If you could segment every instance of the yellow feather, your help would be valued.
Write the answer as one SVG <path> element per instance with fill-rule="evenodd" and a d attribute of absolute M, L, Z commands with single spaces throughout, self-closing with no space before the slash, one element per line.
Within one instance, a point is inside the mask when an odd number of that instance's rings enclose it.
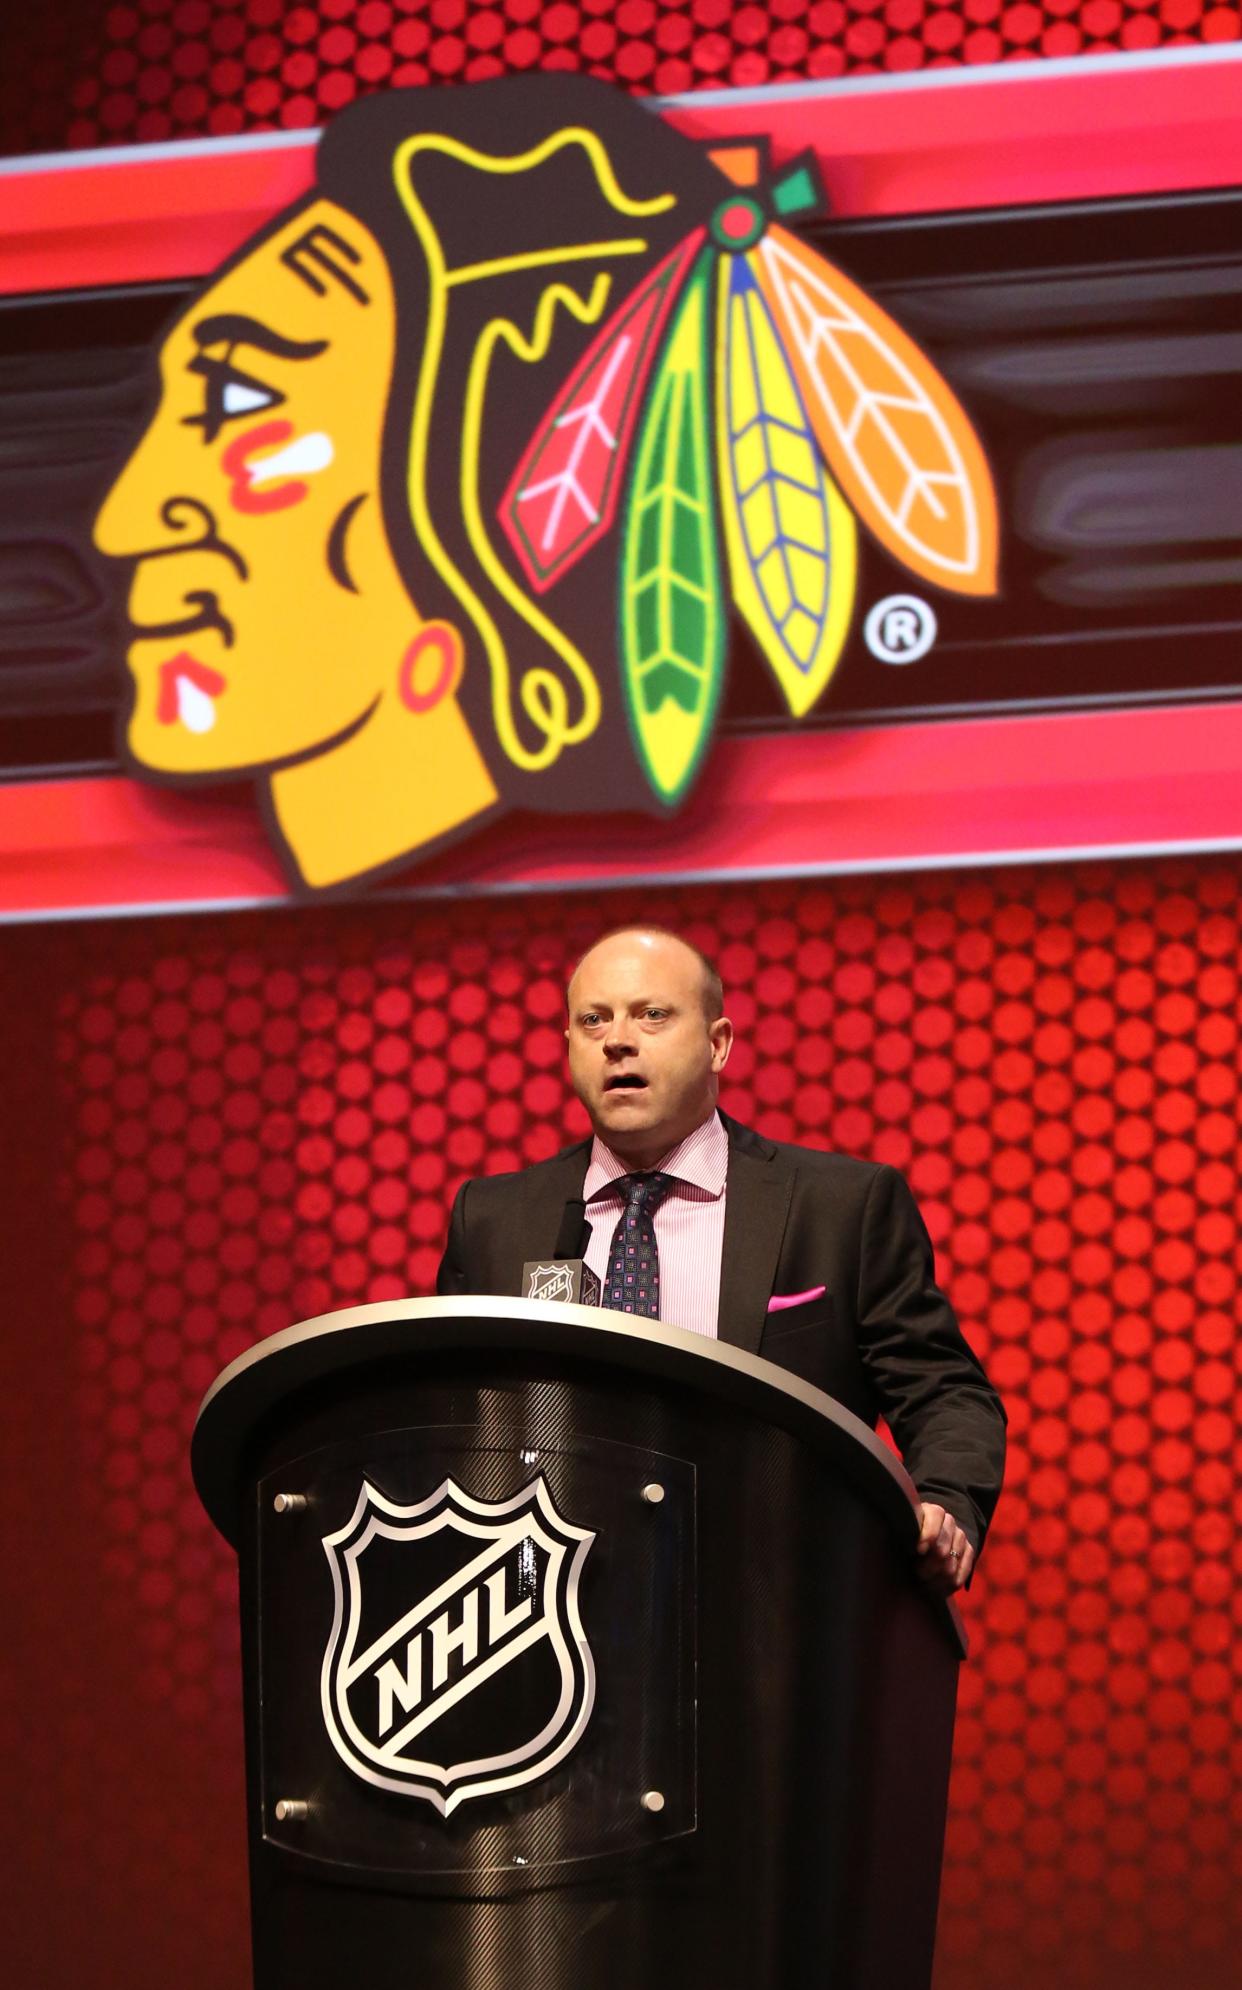
<path fill-rule="evenodd" d="M 856 579 L 856 531 L 853 515 L 828 477 L 802 404 L 797 383 L 747 260 L 722 256 L 718 280 L 717 423 L 721 507 L 734 601 L 750 628 L 795 717 L 803 717 L 821 696 L 838 661 L 851 621 Z"/>

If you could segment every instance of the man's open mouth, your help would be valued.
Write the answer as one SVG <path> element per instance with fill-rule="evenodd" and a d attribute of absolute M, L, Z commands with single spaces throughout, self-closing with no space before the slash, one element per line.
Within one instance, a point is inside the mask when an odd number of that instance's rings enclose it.
<path fill-rule="evenodd" d="M 622 1090 L 643 1090 L 647 1088 L 647 1080 L 634 1073 L 621 1073 L 611 1075 L 605 1079 L 604 1089 L 606 1093 Z"/>

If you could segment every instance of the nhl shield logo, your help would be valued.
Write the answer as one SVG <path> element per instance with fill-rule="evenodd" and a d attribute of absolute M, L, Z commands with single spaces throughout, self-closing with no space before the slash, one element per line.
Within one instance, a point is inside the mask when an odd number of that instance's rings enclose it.
<path fill-rule="evenodd" d="M 563 1262 L 555 1262 L 549 1265 L 541 1263 L 530 1268 L 527 1290 L 524 1296 L 529 1299 L 550 1302 L 569 1302 L 575 1298 L 572 1266 Z"/>
<path fill-rule="evenodd" d="M 541 1474 L 508 1500 L 476 1500 L 449 1478 L 421 1503 L 397 1505 L 364 1480 L 350 1522 L 323 1541 L 334 1584 L 335 1614 L 322 1668 L 321 1699 L 326 1731 L 339 1757 L 354 1774 L 379 1788 L 425 1799 L 446 1817 L 469 1798 L 506 1792 L 537 1780 L 568 1756 L 587 1728 L 595 1698 L 594 1664 L 581 1621 L 578 1598 L 582 1569 L 596 1535 L 563 1519 Z"/>

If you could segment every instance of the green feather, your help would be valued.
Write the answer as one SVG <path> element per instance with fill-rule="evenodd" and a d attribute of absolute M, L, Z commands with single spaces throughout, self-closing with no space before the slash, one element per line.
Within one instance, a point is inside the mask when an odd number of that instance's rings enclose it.
<path fill-rule="evenodd" d="M 624 527 L 619 594 L 622 676 L 630 725 L 641 764 L 654 792 L 669 804 L 677 801 L 690 783 L 707 746 L 722 689 L 727 631 L 716 526 L 708 351 L 714 255 L 706 253 L 692 275 L 652 383 L 637 450 Z"/>

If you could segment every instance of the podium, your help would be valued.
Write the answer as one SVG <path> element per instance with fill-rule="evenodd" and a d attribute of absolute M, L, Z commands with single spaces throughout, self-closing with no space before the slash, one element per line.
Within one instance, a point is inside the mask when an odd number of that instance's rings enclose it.
<path fill-rule="evenodd" d="M 258 1990 L 744 1990 L 917 1990 L 930 1982 L 961 1631 L 954 1606 L 930 1599 L 916 1584 L 917 1495 L 895 1457 L 857 1417 L 779 1367 L 682 1330 L 570 1305 L 459 1298 L 361 1306 L 298 1325 L 254 1347 L 220 1375 L 200 1409 L 191 1458 L 199 1497 L 239 1555 L 255 1982 Z"/>

